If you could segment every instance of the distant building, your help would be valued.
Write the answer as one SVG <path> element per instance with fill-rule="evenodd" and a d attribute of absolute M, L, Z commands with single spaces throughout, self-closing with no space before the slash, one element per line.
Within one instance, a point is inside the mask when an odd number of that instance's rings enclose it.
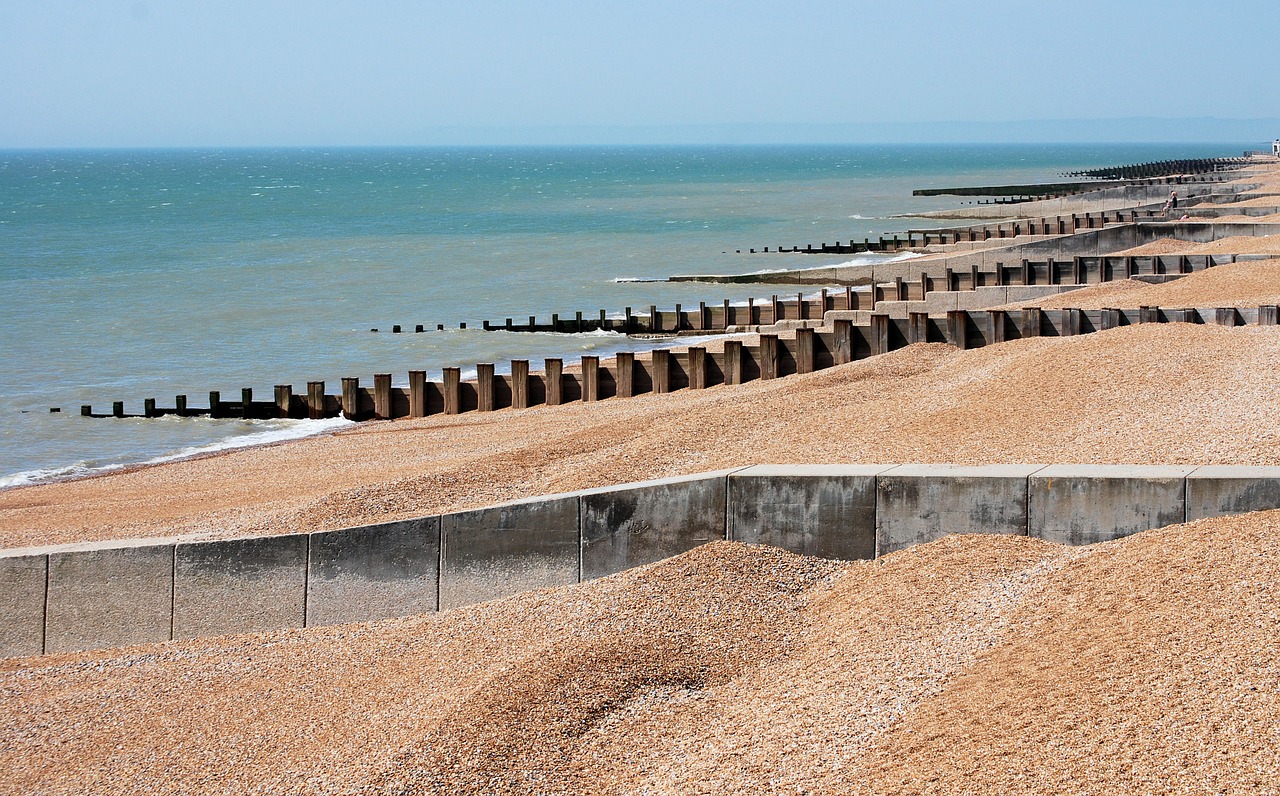
<path fill-rule="evenodd" d="M 1274 156 L 1280 157 L 1280 139 L 1275 139 L 1273 143 L 1272 151 Z"/>

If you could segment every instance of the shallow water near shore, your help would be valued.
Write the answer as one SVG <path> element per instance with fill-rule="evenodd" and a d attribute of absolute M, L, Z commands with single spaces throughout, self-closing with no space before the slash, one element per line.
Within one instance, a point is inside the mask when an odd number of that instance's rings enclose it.
<path fill-rule="evenodd" d="M 962 205 L 955 197 L 912 198 L 912 188 L 1050 180 L 1071 169 L 1169 158 L 1239 154 L 1242 146 L 1139 145 L 1001 146 L 702 147 L 34 152 L 0 152 L 0 487 L 330 430 L 341 421 L 88 420 L 77 416 L 81 403 L 105 412 L 116 399 L 137 413 L 148 396 L 169 407 L 180 392 L 202 407 L 209 389 L 237 397 L 242 386 L 269 397 L 273 385 L 323 379 L 334 393 L 341 377 L 391 372 L 399 385 L 413 368 L 438 377 L 441 368 L 517 358 L 576 357 L 663 345 L 609 334 L 555 335 L 480 331 L 481 321 L 647 309 L 792 293 L 783 287 L 652 282 L 679 273 L 731 273 L 827 265 L 850 257 L 734 253 L 740 249 L 819 244 L 947 224 L 888 217 Z M 391 325 L 426 325 L 426 333 L 388 334 Z"/>

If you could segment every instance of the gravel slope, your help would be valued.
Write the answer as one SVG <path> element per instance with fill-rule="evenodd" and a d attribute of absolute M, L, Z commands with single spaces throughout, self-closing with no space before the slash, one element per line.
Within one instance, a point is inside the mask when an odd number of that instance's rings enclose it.
<path fill-rule="evenodd" d="M 1163 284 L 1151 284 L 1135 280 L 1121 280 L 1097 285 L 1049 297 L 1008 305 L 1004 309 L 1025 307 L 1098 309 L 1111 308 L 1137 308 L 1143 306 L 1174 308 L 1252 307 L 1280 304 L 1280 259 L 1225 264 L 1193 273 Z"/>
<path fill-rule="evenodd" d="M 279 632 L 0 662 L 0 793 L 971 793 L 1274 793 L 1280 778 L 1280 609 L 1280 511 L 1168 528 L 1089 548 L 1064 548 L 1024 537 L 956 536 L 871 561 L 840 565 L 734 543 L 716 543 L 661 563 L 579 586 L 537 592 L 430 617 L 327 629 Z"/>

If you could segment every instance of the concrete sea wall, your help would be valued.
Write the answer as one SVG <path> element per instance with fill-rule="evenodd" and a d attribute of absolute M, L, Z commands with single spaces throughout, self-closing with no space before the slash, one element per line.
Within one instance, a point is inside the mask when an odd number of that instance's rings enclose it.
<path fill-rule="evenodd" d="M 758 466 L 544 497 L 449 514 L 339 530 L 223 540 L 154 539 L 0 551 L 0 656 L 34 655 L 212 635 L 372 620 L 453 608 L 533 589 L 578 583 L 670 557 L 709 541 L 726 539 L 772 545 L 803 554 L 842 559 L 867 559 L 955 533 L 996 533 L 1028 535 L 1069 544 L 1098 542 L 1193 519 L 1280 507 L 1280 468 L 1189 466 L 992 465 L 983 467 L 904 464 Z"/>

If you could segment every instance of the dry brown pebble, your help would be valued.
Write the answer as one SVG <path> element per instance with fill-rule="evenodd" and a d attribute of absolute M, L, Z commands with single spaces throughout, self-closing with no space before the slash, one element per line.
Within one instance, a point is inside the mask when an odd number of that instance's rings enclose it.
<path fill-rule="evenodd" d="M 1044 298 L 1007 305 L 1002 309 L 1014 309 L 1023 307 L 1096 309 L 1113 308 L 1135 309 L 1144 306 L 1179 308 L 1255 307 L 1280 304 L 1280 259 L 1224 264 L 1183 276 L 1171 282 L 1152 284 L 1135 280 L 1120 280 L 1099 284 Z"/>

